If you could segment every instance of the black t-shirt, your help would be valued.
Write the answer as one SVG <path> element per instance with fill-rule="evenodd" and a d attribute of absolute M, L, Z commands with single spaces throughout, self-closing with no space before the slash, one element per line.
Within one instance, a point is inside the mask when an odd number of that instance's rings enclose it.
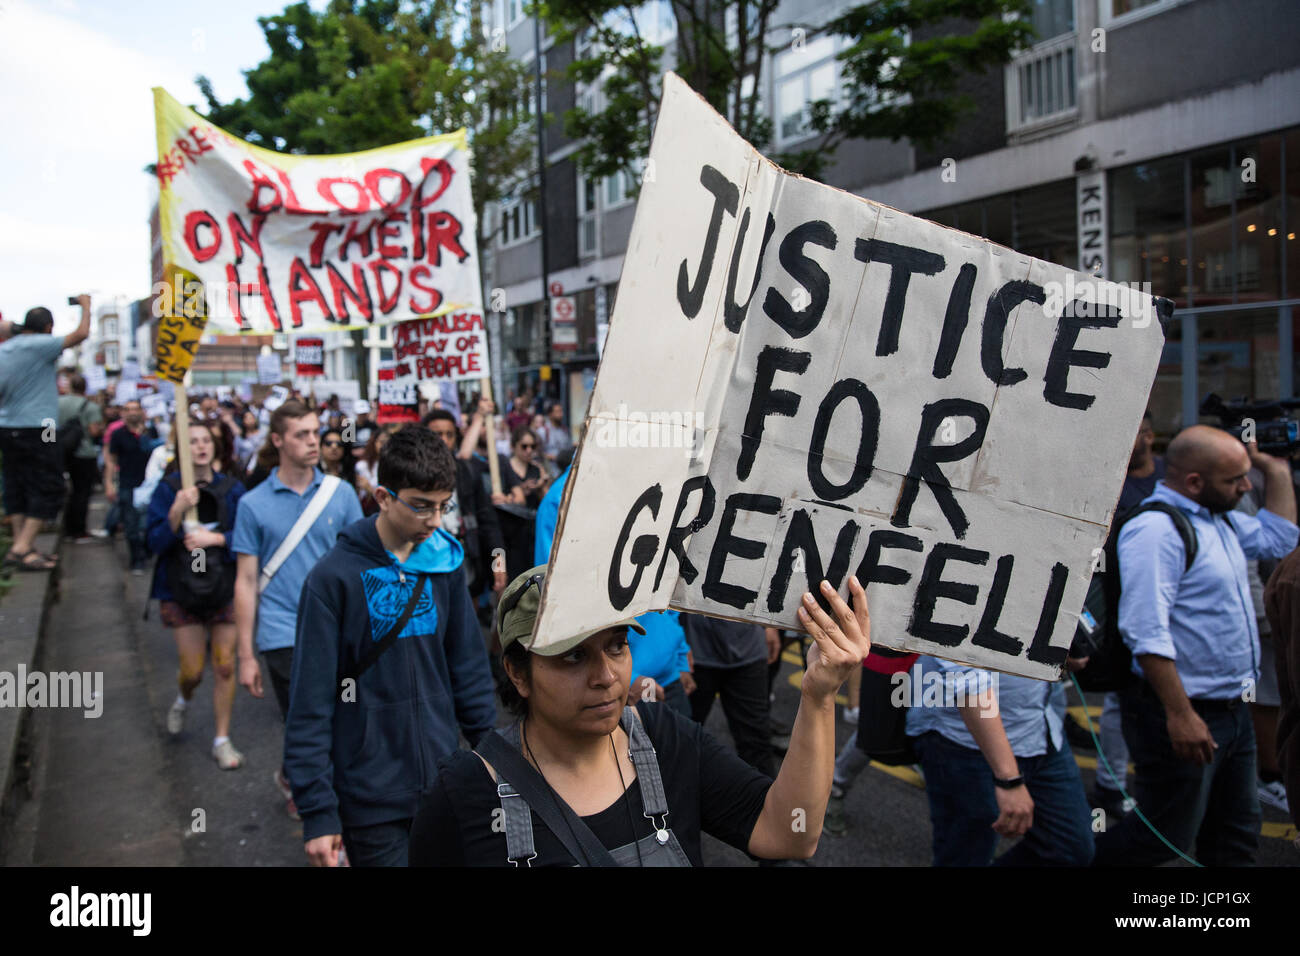
<path fill-rule="evenodd" d="M 639 702 L 637 706 L 646 730 L 656 750 L 669 810 L 668 824 L 694 867 L 702 865 L 700 834 L 702 830 L 745 852 L 772 782 L 707 733 L 701 727 L 662 703 Z M 473 752 L 461 750 L 442 760 L 436 784 L 425 796 L 411 829 L 409 855 L 410 866 L 508 866 L 506 835 L 493 827 L 500 806 L 496 785 L 480 759 Z M 654 827 L 644 814 L 639 775 L 625 794 L 604 811 L 582 818 L 606 848 L 612 850 L 654 833 Z M 535 813 L 531 814 L 537 855 L 532 866 L 573 866 L 576 862 Z"/>
<path fill-rule="evenodd" d="M 147 464 L 154 446 L 153 435 L 148 427 L 138 436 L 131 432 L 129 428 L 124 426 L 116 430 L 110 442 L 110 450 L 115 457 L 119 471 L 118 485 L 124 489 L 134 489 L 143 483 Z"/>
<path fill-rule="evenodd" d="M 1144 477 L 1126 477 L 1124 483 L 1116 510 L 1117 515 L 1122 514 L 1129 509 L 1139 504 L 1153 493 L 1157 482 L 1163 479 L 1166 471 L 1163 456 L 1154 456 L 1154 470 L 1152 474 Z"/>
<path fill-rule="evenodd" d="M 739 622 L 684 613 L 679 616 L 696 665 L 705 667 L 732 668 L 767 660 L 766 637 L 762 626 L 753 623 Z"/>
<path fill-rule="evenodd" d="M 515 471 L 510 462 L 509 456 L 499 456 L 500 462 L 501 481 L 503 492 L 508 495 L 513 489 L 527 480 L 540 481 L 543 476 L 540 467 L 536 464 L 530 462 L 527 466 L 525 476 L 521 478 Z M 539 506 L 544 496 L 544 490 L 535 490 L 525 495 L 525 503 L 527 507 L 535 509 Z"/>

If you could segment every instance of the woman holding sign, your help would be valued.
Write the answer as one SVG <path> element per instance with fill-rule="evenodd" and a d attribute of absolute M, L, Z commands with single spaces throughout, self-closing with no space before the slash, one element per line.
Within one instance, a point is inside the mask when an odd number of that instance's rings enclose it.
<path fill-rule="evenodd" d="M 631 618 L 593 633 L 579 633 L 537 648 L 532 632 L 547 567 L 539 565 L 514 580 L 504 593 L 497 612 L 505 676 L 498 686 L 502 701 L 519 719 L 503 734 L 493 731 L 480 739 L 474 751 L 459 751 L 441 761 L 435 785 L 426 796 L 411 830 L 411 865 L 480 866 L 702 866 L 700 835 L 702 830 L 756 857 L 771 859 L 808 858 L 816 851 L 831 785 L 835 752 L 835 693 L 870 650 L 870 623 L 865 593 L 855 577 L 848 583 L 853 609 L 825 582 L 820 586 L 829 614 L 807 593 L 798 616 L 813 639 L 788 753 L 774 782 L 689 720 L 663 704 L 628 699 L 632 665 L 626 634 L 641 627 Z"/>
<path fill-rule="evenodd" d="M 202 679 L 206 649 L 210 636 L 214 680 L 213 703 L 216 730 L 211 752 L 221 769 L 238 769 L 244 759 L 228 739 L 235 690 L 235 657 L 236 633 L 233 602 L 235 578 L 234 554 L 229 547 L 239 501 L 245 490 L 240 482 L 213 469 L 213 462 L 220 459 L 221 433 L 217 423 L 196 421 L 189 427 L 189 452 L 193 464 L 195 486 L 183 487 L 175 460 L 157 486 L 149 504 L 147 542 L 151 551 L 159 555 L 151 596 L 159 599 L 162 622 L 173 630 L 179 657 L 178 696 L 167 714 L 167 730 L 173 735 L 181 732 L 189 702 Z M 195 509 L 198 520 L 192 526 L 184 520 L 189 509 Z"/>

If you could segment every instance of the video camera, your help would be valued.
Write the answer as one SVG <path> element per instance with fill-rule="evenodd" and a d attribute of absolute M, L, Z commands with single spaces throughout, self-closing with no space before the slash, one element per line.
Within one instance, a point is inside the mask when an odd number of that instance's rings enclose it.
<path fill-rule="evenodd" d="M 1300 422 L 1288 414 L 1300 406 L 1300 397 L 1257 402 L 1248 402 L 1243 399 L 1228 403 L 1215 393 L 1209 393 L 1202 402 L 1199 411 L 1202 416 L 1217 416 L 1220 421 L 1219 427 L 1247 441 L 1252 433 L 1260 452 L 1290 458 L 1300 446 Z"/>

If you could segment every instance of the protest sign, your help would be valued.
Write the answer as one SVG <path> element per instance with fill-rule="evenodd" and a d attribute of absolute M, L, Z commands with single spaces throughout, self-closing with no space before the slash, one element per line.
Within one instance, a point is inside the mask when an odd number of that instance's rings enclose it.
<path fill-rule="evenodd" d="M 258 380 L 260 384 L 272 385 L 280 383 L 283 376 L 280 356 L 275 353 L 267 355 L 258 355 L 257 364 Z"/>
<path fill-rule="evenodd" d="M 295 353 L 296 375 L 301 378 L 324 376 L 324 359 L 323 355 L 324 339 L 317 337 L 303 337 L 297 339 L 295 343 Z"/>
<path fill-rule="evenodd" d="M 253 400 L 252 386 L 256 383 L 256 378 L 244 378 L 237 387 L 237 394 L 240 400 L 246 403 L 251 403 Z"/>
<path fill-rule="evenodd" d="M 140 398 L 142 408 L 146 417 L 150 419 L 159 418 L 166 418 L 168 414 L 168 400 L 161 395 L 157 394 L 151 394 Z"/>
<path fill-rule="evenodd" d="M 107 388 L 107 375 L 105 369 L 101 366 L 92 366 L 85 369 L 86 389 L 86 395 L 96 395 L 103 391 Z"/>
<path fill-rule="evenodd" d="M 120 379 L 115 387 L 113 403 L 120 406 L 130 401 L 138 400 L 139 394 L 138 383 L 134 380 L 124 380 Z"/>
<path fill-rule="evenodd" d="M 312 395 L 315 400 L 320 401 L 328 400 L 332 395 L 338 397 L 339 410 L 343 415 L 351 417 L 354 412 L 355 403 L 361 399 L 360 383 L 355 380 L 338 380 L 317 378 L 303 384 L 304 392 Z"/>
<path fill-rule="evenodd" d="M 141 377 L 141 371 L 138 360 L 133 359 L 127 359 L 122 364 L 119 376 L 120 381 L 124 382 L 133 381 L 138 381 Z"/>
<path fill-rule="evenodd" d="M 184 378 L 192 364 L 207 323 L 207 311 L 199 280 L 192 272 L 172 266 L 165 269 L 166 293 L 155 300 L 159 310 L 154 358 L 159 378 L 175 384 L 183 384 Z"/>
<path fill-rule="evenodd" d="M 377 413 L 375 421 L 379 424 L 419 422 L 419 416 L 417 386 L 410 380 L 399 380 L 396 373 L 396 362 L 381 363 L 377 371 L 378 387 Z"/>
<path fill-rule="evenodd" d="M 363 327 L 464 310 L 482 313 L 475 215 L 470 186 L 470 153 L 465 130 L 352 154 L 320 156 L 282 154 L 250 145 L 213 125 L 157 88 L 154 92 L 158 149 L 159 211 L 165 261 L 193 272 L 202 281 L 210 326 L 244 333 L 313 332 Z"/>
<path fill-rule="evenodd" d="M 262 405 L 267 412 L 273 412 L 286 402 L 290 396 L 289 390 L 283 386 L 278 384 L 271 387 L 268 394 L 263 398 Z"/>
<path fill-rule="evenodd" d="M 1042 679 L 1059 677 L 1097 554 L 1105 539 L 1162 347 L 1161 323 L 1171 304 L 1137 290 L 1106 283 L 779 170 L 735 134 L 684 82 L 669 74 L 639 203 L 582 445 L 569 481 L 535 637 L 536 647 L 662 607 L 803 630 L 796 613 L 802 595 L 826 577 L 846 598 L 851 573 L 867 587 L 875 643 Z"/>
<path fill-rule="evenodd" d="M 489 372 L 486 332 L 481 311 L 462 311 L 439 317 L 400 323 L 393 330 L 393 345 L 396 379 L 417 384 L 432 380 L 456 382 L 467 379 L 483 379 Z"/>
<path fill-rule="evenodd" d="M 461 416 L 461 408 L 458 390 L 454 383 L 444 381 L 438 384 L 438 399 L 443 409 L 451 412 L 459 423 Z"/>

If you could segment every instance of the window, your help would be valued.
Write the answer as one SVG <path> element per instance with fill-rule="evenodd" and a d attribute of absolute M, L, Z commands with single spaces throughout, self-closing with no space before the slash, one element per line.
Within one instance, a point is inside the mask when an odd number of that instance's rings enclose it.
<path fill-rule="evenodd" d="M 1187 0 L 1099 0 L 1102 25 L 1106 27 L 1120 25 L 1139 20 L 1151 15 L 1161 13 Z"/>
<path fill-rule="evenodd" d="M 823 36 L 803 43 L 777 56 L 775 70 L 776 79 L 777 131 L 779 145 L 805 137 L 810 129 L 810 104 L 821 99 L 836 99 L 838 95 L 839 67 L 834 58 L 837 48 L 836 37 Z"/>
<path fill-rule="evenodd" d="M 609 210 L 631 202 L 635 201 L 639 184 L 639 178 L 643 164 L 639 159 L 633 162 L 633 171 L 621 170 L 612 176 L 606 177 L 604 181 L 605 186 L 604 209 Z"/>
<path fill-rule="evenodd" d="M 506 13 L 506 27 L 512 27 L 523 19 L 524 13 L 523 4 L 523 0 L 504 0 Z"/>
<path fill-rule="evenodd" d="M 107 369 L 117 369 L 120 367 L 119 362 L 119 352 L 117 343 L 107 343 L 104 348 L 104 364 Z"/>
<path fill-rule="evenodd" d="M 118 337 L 118 328 L 117 319 L 114 315 L 103 319 L 101 325 L 101 334 L 104 339 L 113 339 Z"/>
<path fill-rule="evenodd" d="M 598 240 L 598 194 L 597 183 L 593 178 L 580 176 L 578 191 L 579 231 L 579 256 L 592 256 L 597 254 Z"/>
<path fill-rule="evenodd" d="M 506 248 L 524 241 L 538 234 L 540 230 L 538 221 L 535 201 L 517 195 L 500 200 L 498 207 L 500 223 L 498 244 L 500 248 Z M 518 192 L 526 192 L 529 187 L 523 187 Z"/>

